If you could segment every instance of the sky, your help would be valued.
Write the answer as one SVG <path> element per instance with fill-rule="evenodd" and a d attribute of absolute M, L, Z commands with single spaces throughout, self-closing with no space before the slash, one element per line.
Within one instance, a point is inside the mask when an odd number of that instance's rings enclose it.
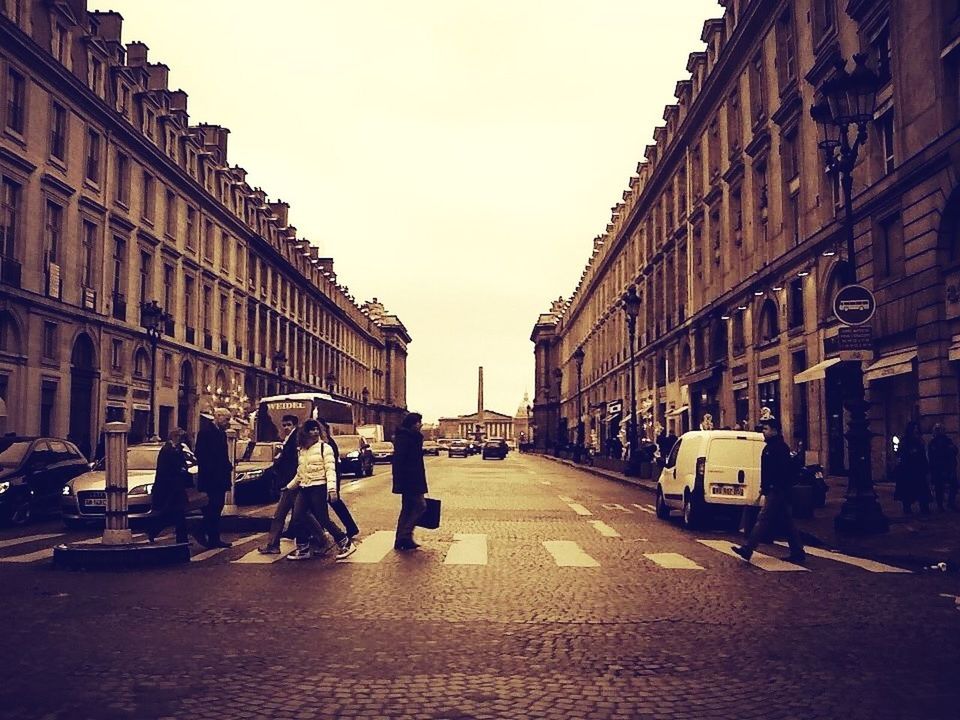
<path fill-rule="evenodd" d="M 191 124 L 203 122 L 230 128 L 228 163 L 246 168 L 248 183 L 291 205 L 289 223 L 334 261 L 338 279 L 359 302 L 376 297 L 401 320 L 411 335 L 407 368 L 407 405 L 429 421 L 476 411 L 478 367 L 483 366 L 485 408 L 512 415 L 534 388 L 532 327 L 554 298 L 570 296 L 592 251 L 593 238 L 603 232 L 669 103 L 677 81 L 690 77 L 685 68 L 689 53 L 704 49 L 700 37 L 704 20 L 723 14 L 717 0 L 294 0 L 163 0 L 88 0 L 89 9 L 116 10 L 123 16 L 123 42 L 142 41 L 149 47 L 149 61 L 170 67 L 170 88 L 186 90 Z"/>

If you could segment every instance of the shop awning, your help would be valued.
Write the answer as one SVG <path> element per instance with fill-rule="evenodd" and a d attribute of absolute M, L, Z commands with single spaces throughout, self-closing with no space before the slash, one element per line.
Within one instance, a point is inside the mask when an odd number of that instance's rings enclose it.
<path fill-rule="evenodd" d="M 915 348 L 883 356 L 868 367 L 864 373 L 864 381 L 870 382 L 901 374 L 910 373 L 913 369 L 913 363 L 918 353 Z"/>
<path fill-rule="evenodd" d="M 667 412 L 666 415 L 668 417 L 673 417 L 681 414 L 688 411 L 690 407 L 687 405 L 683 405 L 673 409 Z"/>
<path fill-rule="evenodd" d="M 794 377 L 794 384 L 801 384 L 813 380 L 821 379 L 825 378 L 826 370 L 836 364 L 841 362 L 840 358 L 830 358 L 819 363 L 798 373 Z"/>

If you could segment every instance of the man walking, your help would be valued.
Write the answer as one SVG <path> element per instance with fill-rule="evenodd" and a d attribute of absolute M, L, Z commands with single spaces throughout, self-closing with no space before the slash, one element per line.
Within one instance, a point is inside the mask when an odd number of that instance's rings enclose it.
<path fill-rule="evenodd" d="M 772 417 L 762 419 L 759 423 L 765 439 L 765 445 L 761 457 L 761 494 L 765 499 L 756 522 L 746 542 L 741 546 L 732 546 L 732 551 L 749 563 L 752 554 L 761 541 L 769 536 L 779 521 L 784 525 L 790 550 L 789 562 L 804 563 L 806 556 L 797 528 L 793 522 L 790 504 L 790 494 L 797 470 L 789 449 L 782 437 L 779 422 Z"/>
<path fill-rule="evenodd" d="M 298 464 L 298 418 L 293 415 L 284 415 L 281 420 L 282 445 L 281 450 L 268 471 L 276 476 L 281 489 L 280 497 L 277 503 L 266 545 L 257 548 L 261 554 L 280 554 L 280 538 L 287 515 L 291 512 L 294 506 L 298 488 L 289 489 L 287 486 L 296 475 Z"/>
<path fill-rule="evenodd" d="M 936 499 L 939 510 L 944 511 L 944 496 L 946 490 L 947 498 L 947 507 L 953 510 L 957 510 L 956 500 L 957 492 L 957 463 L 958 451 L 956 446 L 945 432 L 944 426 L 940 423 L 936 423 L 933 428 L 933 436 L 928 445 L 927 453 L 931 479 L 934 486 Z"/>
<path fill-rule="evenodd" d="M 413 532 L 417 521 L 423 513 L 426 507 L 425 495 L 428 491 L 423 460 L 423 437 L 420 431 L 422 426 L 422 415 L 418 413 L 409 413 L 404 418 L 394 435 L 394 453 L 392 461 L 393 493 L 400 494 L 402 498 L 395 539 L 395 549 L 401 551 L 415 550 L 420 545 L 413 540 Z"/>
<path fill-rule="evenodd" d="M 159 451 L 155 479 L 151 492 L 152 499 L 150 516 L 147 523 L 148 540 L 152 543 L 167 526 L 174 525 L 177 543 L 187 543 L 187 525 L 185 515 L 188 502 L 186 488 L 192 485 L 192 479 L 186 465 L 186 461 L 181 443 L 185 432 L 180 428 L 174 428 L 169 433 L 168 440 Z"/>
<path fill-rule="evenodd" d="M 232 463 L 230 462 L 226 432 L 231 416 L 230 409 L 219 407 L 214 410 L 214 422 L 205 424 L 198 432 L 195 451 L 198 467 L 198 490 L 207 494 L 208 500 L 203 510 L 205 536 L 202 543 L 210 548 L 222 548 L 231 547 L 231 543 L 222 540 L 220 536 L 220 521 L 225 502 L 225 495 L 231 486 L 232 478 Z"/>

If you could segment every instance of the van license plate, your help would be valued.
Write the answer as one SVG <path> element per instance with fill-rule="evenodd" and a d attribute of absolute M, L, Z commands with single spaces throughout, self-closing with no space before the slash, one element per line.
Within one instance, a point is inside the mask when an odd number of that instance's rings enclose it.
<path fill-rule="evenodd" d="M 732 496 L 744 496 L 744 487 L 741 485 L 731 485 L 713 484 L 711 487 L 711 493 L 715 495 Z"/>

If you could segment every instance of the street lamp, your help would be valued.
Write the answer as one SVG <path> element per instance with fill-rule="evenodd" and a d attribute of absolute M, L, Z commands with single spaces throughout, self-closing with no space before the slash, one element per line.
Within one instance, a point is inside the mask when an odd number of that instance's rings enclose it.
<path fill-rule="evenodd" d="M 369 392 L 368 387 L 364 386 L 361 391 L 362 408 L 362 424 L 366 424 L 366 410 L 369 399 Z"/>
<path fill-rule="evenodd" d="M 332 369 L 326 373 L 325 378 L 326 385 L 329 392 L 333 394 L 337 377 L 335 372 Z"/>
<path fill-rule="evenodd" d="M 155 427 L 156 403 L 155 399 L 156 391 L 156 379 L 157 349 L 164 327 L 170 316 L 161 308 L 156 300 L 141 303 L 141 323 L 147 334 L 151 348 L 150 408 L 148 421 L 147 436 L 150 441 L 157 441 Z"/>
<path fill-rule="evenodd" d="M 878 75 L 866 66 L 867 54 L 859 53 L 853 56 L 854 71 L 847 73 L 845 60 L 838 60 L 835 74 L 821 85 L 819 92 L 824 100 L 810 108 L 810 115 L 818 125 L 819 145 L 824 154 L 826 173 L 838 175 L 843 195 L 844 207 L 843 227 L 846 241 L 846 278 L 849 283 L 857 283 L 852 196 L 853 172 L 860 148 L 867 139 L 867 124 L 872 121 L 880 82 Z M 837 531 L 867 532 L 887 532 L 888 524 L 874 490 L 871 473 L 870 442 L 872 434 L 868 427 L 867 412 L 869 404 L 865 399 L 863 375 L 860 361 L 844 361 L 842 365 L 844 374 L 843 387 L 846 392 L 845 406 L 849 412 L 847 439 L 849 480 L 846 498 L 835 521 Z M 851 127 L 855 125 L 855 133 L 851 141 Z"/>
<path fill-rule="evenodd" d="M 273 356 L 273 366 L 278 378 L 278 394 L 282 394 L 284 392 L 283 383 L 283 378 L 285 374 L 287 359 L 285 353 L 282 349 L 278 349 Z"/>
<path fill-rule="evenodd" d="M 627 322 L 630 362 L 629 363 L 629 381 L 631 414 L 628 426 L 628 442 L 629 474 L 634 474 L 638 467 L 637 413 L 635 379 L 635 347 L 636 321 L 640 311 L 641 300 L 637 293 L 635 285 L 630 285 L 622 298 L 622 305 Z"/>
<path fill-rule="evenodd" d="M 582 402 L 582 368 L 585 356 L 582 346 L 578 346 L 572 355 L 572 359 L 576 362 L 577 370 L 577 418 L 576 441 L 574 452 L 574 461 L 579 462 L 584 448 L 585 434 L 585 428 L 583 419 Z"/>

